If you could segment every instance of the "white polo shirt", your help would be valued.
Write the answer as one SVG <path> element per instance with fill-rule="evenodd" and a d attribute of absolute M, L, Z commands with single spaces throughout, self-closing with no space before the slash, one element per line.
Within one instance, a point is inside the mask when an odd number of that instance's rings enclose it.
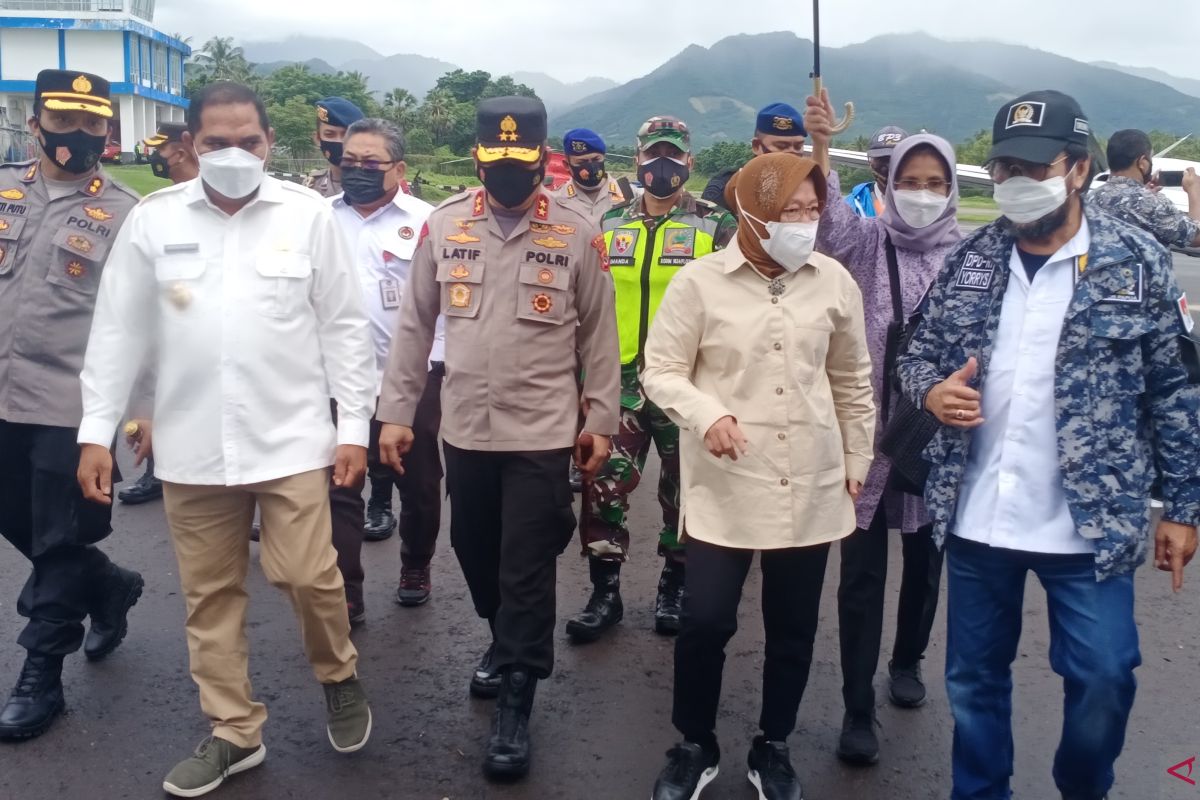
<path fill-rule="evenodd" d="M 364 305 L 369 318 L 378 373 L 381 377 L 386 366 L 391 340 L 398 326 L 400 305 L 421 231 L 434 206 L 399 191 L 393 202 L 364 217 L 339 195 L 331 199 L 334 215 L 350 246 L 362 285 Z M 444 320 L 439 317 L 429 361 L 445 361 L 445 344 Z"/>
<path fill-rule="evenodd" d="M 1015 246 L 1010 257 L 1010 274 L 1002 306 L 999 327 L 985 381 L 981 389 L 984 424 L 974 430 L 958 504 L 955 532 L 960 537 L 996 547 L 1037 553 L 1076 554 L 1093 552 L 1093 543 L 1078 533 L 1069 512 L 1062 485 L 1055 411 L 1056 355 L 1063 322 L 1074 292 L 1075 257 L 1087 254 L 1091 237 L 1085 218 L 1078 233 L 1045 263 L 1030 282 Z"/>

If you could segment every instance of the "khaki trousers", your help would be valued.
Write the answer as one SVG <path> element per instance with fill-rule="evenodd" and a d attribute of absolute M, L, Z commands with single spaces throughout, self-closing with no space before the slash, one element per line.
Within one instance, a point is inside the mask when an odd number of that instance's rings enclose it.
<path fill-rule="evenodd" d="M 267 714 L 264 704 L 252 701 L 245 624 L 248 599 L 245 583 L 249 562 L 249 533 L 256 503 L 261 511 L 260 563 L 269 582 L 287 592 L 299 621 L 305 649 L 317 680 L 324 684 L 338 682 L 354 676 L 358 653 L 350 641 L 345 591 L 332 544 L 328 489 L 329 469 L 321 469 L 262 483 L 237 486 L 211 486 L 164 483 L 165 508 L 179 565 L 181 586 L 186 602 L 186 626 L 191 675 L 199 688 L 201 708 L 211 721 L 214 735 L 245 748 L 258 747 Z"/>

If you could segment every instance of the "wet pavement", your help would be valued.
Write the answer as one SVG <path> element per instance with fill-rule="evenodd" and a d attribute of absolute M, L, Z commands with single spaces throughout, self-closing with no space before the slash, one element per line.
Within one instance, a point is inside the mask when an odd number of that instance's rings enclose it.
<path fill-rule="evenodd" d="M 212 796 L 236 800 L 284 798 L 356 800 L 370 798 L 540 800 L 545 798 L 621 800 L 647 797 L 675 734 L 669 723 L 673 643 L 652 632 L 652 602 L 657 573 L 652 467 L 634 504 L 635 552 L 624 574 L 625 620 L 607 639 L 589 646 L 570 646 L 561 632 L 561 619 L 577 610 L 586 597 L 586 564 L 573 546 L 560 561 L 558 663 L 553 678 L 540 685 L 532 725 L 535 761 L 528 779 L 513 785 L 489 785 L 479 769 L 492 706 L 467 696 L 468 673 L 487 644 L 486 626 L 474 616 L 453 552 L 442 546 L 435 560 L 434 597 L 426 607 L 405 610 L 392 603 L 400 554 L 397 539 L 364 545 L 369 623 L 354 634 L 375 717 L 371 742 L 360 754 L 340 755 L 330 749 L 324 730 L 322 695 L 302 655 L 296 621 L 283 596 L 266 583 L 256 562 L 251 571 L 249 630 L 253 687 L 271 713 L 264 736 L 269 755 L 263 766 L 231 779 Z M 114 535 L 102 545 L 118 562 L 143 572 L 147 590 L 132 614 L 130 635 L 121 648 L 99 665 L 72 656 L 64 672 L 69 713 L 39 740 L 0 746 L 0 798 L 7 800 L 158 798 L 163 774 L 207 733 L 186 664 L 182 602 L 160 503 L 117 508 Z M 887 705 L 885 678 L 877 679 L 882 759 L 875 768 L 846 769 L 833 756 L 841 717 L 835 598 L 837 555 L 830 559 L 812 675 L 790 748 L 809 799 L 920 800 L 948 797 L 951 726 L 940 672 L 944 657 L 944 616 L 940 610 L 926 664 L 930 702 L 910 712 Z M 1144 567 L 1138 575 L 1138 610 L 1145 665 L 1112 800 L 1170 800 L 1200 797 L 1200 789 L 1167 774 L 1167 768 L 1200 752 L 1200 731 L 1195 704 L 1200 677 L 1195 624 L 1200 609 L 1200 570 L 1193 572 L 1183 594 L 1172 596 L 1165 576 Z M 1060 680 L 1049 670 L 1047 626 L 1041 588 L 1031 582 L 1015 681 L 1016 797 L 1031 800 L 1056 798 L 1049 770 L 1061 723 Z M 740 630 L 729 646 L 718 734 L 724 750 L 720 777 L 704 792 L 707 799 L 752 800 L 756 794 L 745 779 L 745 752 L 757 726 L 762 638 L 757 572 L 752 570 L 739 618 Z M 6 545 L 0 545 L 0 678 L 6 689 L 20 667 L 15 598 L 27 571 L 24 561 Z M 883 658 L 888 658 L 899 569 L 899 542 L 893 542 Z"/>

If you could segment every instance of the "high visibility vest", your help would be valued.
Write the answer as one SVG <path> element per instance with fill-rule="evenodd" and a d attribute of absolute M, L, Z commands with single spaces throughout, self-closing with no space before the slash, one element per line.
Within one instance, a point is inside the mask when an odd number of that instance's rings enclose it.
<path fill-rule="evenodd" d="M 676 207 L 663 219 L 645 217 L 628 220 L 616 211 L 603 221 L 604 234 L 615 293 L 621 364 L 626 365 L 641 359 L 648 331 L 670 281 L 679 270 L 692 260 L 712 253 L 721 216 L 692 213 Z"/>

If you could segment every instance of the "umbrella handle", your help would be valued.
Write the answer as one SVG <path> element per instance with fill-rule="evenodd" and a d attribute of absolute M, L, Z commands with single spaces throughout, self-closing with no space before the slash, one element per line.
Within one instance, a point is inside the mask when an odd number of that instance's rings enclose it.
<path fill-rule="evenodd" d="M 845 115 L 842 119 L 833 122 L 832 133 L 841 133 L 847 130 L 853 122 L 855 115 L 855 108 L 852 102 L 847 101 L 844 105 L 845 111 Z M 818 75 L 813 75 L 814 93 L 814 97 L 820 98 L 823 86 L 821 77 Z"/>

